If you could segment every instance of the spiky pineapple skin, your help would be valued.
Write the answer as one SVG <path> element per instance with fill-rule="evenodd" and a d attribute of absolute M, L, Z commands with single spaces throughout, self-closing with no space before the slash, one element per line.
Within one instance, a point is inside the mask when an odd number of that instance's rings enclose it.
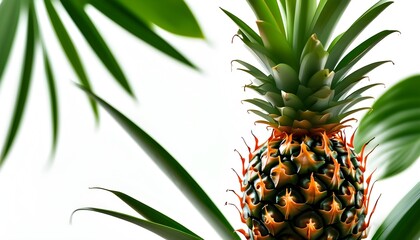
<path fill-rule="evenodd" d="M 278 239 L 299 240 L 303 239 L 318 240 L 330 240 L 361 239 L 366 228 L 367 202 L 364 174 L 364 159 L 356 154 L 350 144 L 346 142 L 343 132 L 339 131 L 328 135 L 324 133 L 291 134 L 281 131 L 273 130 L 272 134 L 266 142 L 261 145 L 256 144 L 255 150 L 249 153 L 248 166 L 243 169 L 242 190 L 242 220 L 248 227 L 248 233 L 243 234 L 249 239 L 258 240 L 271 240 Z"/>

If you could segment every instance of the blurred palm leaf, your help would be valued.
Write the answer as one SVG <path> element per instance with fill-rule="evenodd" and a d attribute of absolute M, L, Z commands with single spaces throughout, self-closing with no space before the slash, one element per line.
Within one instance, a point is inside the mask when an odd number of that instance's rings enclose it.
<path fill-rule="evenodd" d="M 359 150 L 362 149 L 362 145 L 370 140 L 372 140 L 369 144 L 370 148 L 378 145 L 377 149 L 373 151 L 369 161 L 373 161 L 372 164 L 379 166 L 380 178 L 387 178 L 395 175 L 403 171 L 413 164 L 420 156 L 420 95 L 418 91 L 420 88 L 420 75 L 416 75 L 403 80 L 392 87 L 373 104 L 372 110 L 365 115 L 361 121 L 355 136 L 355 148 Z"/>
<path fill-rule="evenodd" d="M 410 191 L 396 206 L 391 212 L 379 228 L 375 233 L 372 240 L 383 240 L 406 239 L 420 239 L 420 223 L 419 219 L 420 213 L 420 183 L 417 183 Z"/>
<path fill-rule="evenodd" d="M 116 109 L 101 98 L 82 86 L 78 86 L 87 93 L 91 97 L 97 101 L 99 105 L 105 109 L 123 128 L 133 139 L 151 158 L 172 181 L 177 183 L 175 184 L 181 191 L 201 213 L 219 234 L 224 239 L 240 240 L 239 237 L 221 212 L 201 187 L 176 159 L 168 152 L 155 140 L 137 125 Z M 93 209 L 84 209 L 88 211 Z M 126 202 L 128 204 L 133 207 L 130 203 Z M 97 209 L 93 210 L 98 212 Z M 174 226 L 168 226 L 172 228 Z"/>
<path fill-rule="evenodd" d="M 127 215 L 119 213 L 114 212 L 107 210 L 95 208 L 81 208 L 74 211 L 74 213 L 81 210 L 85 210 L 97 212 L 109 215 L 132 223 L 136 224 L 164 237 L 161 233 L 168 233 L 172 234 L 167 236 L 177 239 L 181 238 L 174 238 L 173 233 L 185 234 L 182 239 L 203 239 L 196 234 L 179 223 L 158 211 L 135 199 L 121 192 L 117 191 L 110 190 L 102 188 L 92 188 L 95 189 L 101 189 L 112 193 L 123 201 L 128 205 L 134 210 L 145 218 L 152 223 L 160 225 L 166 227 L 158 228 L 149 228 L 145 225 L 141 225 L 136 223 L 131 220 L 132 219 L 139 221 L 137 218 L 130 216 L 127 219 Z M 170 240 L 171 238 L 165 238 Z M 154 226 L 153 224 L 150 226 Z"/>
<path fill-rule="evenodd" d="M 109 210 L 96 208 L 82 208 L 75 211 L 85 210 L 86 211 L 92 211 L 104 214 L 118 218 L 134 224 L 153 232 L 164 238 L 168 240 L 202 240 L 202 238 L 184 232 L 170 227 L 165 225 L 160 224 L 150 221 L 138 218 L 125 214 Z"/>
<path fill-rule="evenodd" d="M 158 1 L 134 0 L 127 1 L 121 0 L 46 0 L 42 2 L 33 0 L 3 0 L 0 4 L 0 41 L 2 46 L 0 50 L 0 84 L 3 77 L 3 73 L 9 60 L 19 22 L 27 15 L 27 40 L 21 78 L 13 115 L 9 127 L 9 131 L 2 146 L 0 158 L 0 167 L 8 156 L 20 127 L 30 89 L 31 77 L 37 44 L 39 38 L 43 49 L 45 71 L 49 90 L 53 137 L 52 152 L 54 152 L 57 144 L 59 120 L 59 107 L 55 79 L 53 72 L 54 65 L 51 65 L 52 56 L 47 56 L 47 41 L 40 32 L 36 17 L 36 7 L 45 7 L 50 23 L 63 50 L 80 83 L 86 88 L 91 90 L 91 83 L 86 72 L 86 67 L 82 62 L 75 44 L 62 20 L 60 8 L 64 10 L 70 17 L 99 59 L 115 80 L 128 95 L 134 96 L 131 86 L 120 65 L 88 14 L 85 9 L 87 5 L 93 6 L 104 15 L 127 31 L 157 50 L 191 68 L 196 69 L 195 65 L 156 32 L 156 26 L 177 35 L 196 38 L 204 38 L 201 30 L 191 11 L 183 0 L 162 0 Z M 95 118 L 99 118 L 96 102 L 89 99 Z M 162 11 L 165 12 L 165 16 L 161 16 Z"/>

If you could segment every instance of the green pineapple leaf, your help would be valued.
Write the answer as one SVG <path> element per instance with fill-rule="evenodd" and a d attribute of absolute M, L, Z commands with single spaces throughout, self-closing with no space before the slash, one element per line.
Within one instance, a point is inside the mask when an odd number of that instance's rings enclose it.
<path fill-rule="evenodd" d="M 3 73 L 5 69 L 10 52 L 13 45 L 14 40 L 20 13 L 20 0 L 5 0 L 0 3 L 0 41 L 2 45 L 0 49 L 0 84 L 1 82 Z"/>
<path fill-rule="evenodd" d="M 168 240 L 181 240 L 179 239 L 188 240 L 202 240 L 202 238 L 184 232 L 164 225 L 138 218 L 125 214 L 117 212 L 104 209 L 96 208 L 81 208 L 74 211 L 72 215 L 78 211 L 91 211 L 100 213 L 108 215 L 134 224 L 153 232 L 158 235 Z"/>
<path fill-rule="evenodd" d="M 420 214 L 420 183 L 417 183 L 396 206 L 387 217 L 375 233 L 372 240 L 384 240 L 407 239 L 420 239 L 420 222 L 418 218 Z"/>
<path fill-rule="evenodd" d="M 345 10 L 349 4 L 351 0 L 331 1 L 325 0 L 320 2 L 315 13 L 310 29 L 312 29 L 312 33 L 317 34 L 318 39 L 325 45 L 327 44 L 331 37 L 334 31 L 331 31 L 334 29 Z"/>
<path fill-rule="evenodd" d="M 329 56 L 326 64 L 326 68 L 331 69 L 335 69 L 337 63 L 344 53 L 345 51 L 358 36 L 376 17 L 390 5 L 394 2 L 387 0 L 380 0 L 357 19 L 343 34 L 338 36 L 328 48 Z"/>
<path fill-rule="evenodd" d="M 183 167 L 179 164 L 177 160 L 156 141 L 139 127 L 129 119 L 112 106 L 102 99 L 79 84 L 78 86 L 98 102 L 124 129 L 151 158 L 172 181 L 177 183 L 176 185 L 181 191 L 206 218 L 217 231 L 223 239 L 229 239 L 240 240 L 239 236 L 234 231 L 232 227 L 224 216 L 200 186 Z"/>
<path fill-rule="evenodd" d="M 338 64 L 335 69 L 336 73 L 334 77 L 336 79 L 340 79 L 346 75 L 350 69 L 378 43 L 382 41 L 384 38 L 393 33 L 398 32 L 399 31 L 391 30 L 385 30 L 376 34 L 363 42 L 356 47 L 352 50 L 345 56 L 343 58 Z M 338 80 L 333 80 L 333 82 L 337 81 Z"/>
<path fill-rule="evenodd" d="M 112 0 L 119 3 L 134 14 L 139 18 L 154 24 L 167 31 L 175 34 L 189 37 L 202 38 L 204 37 L 202 32 L 193 14 L 183 0 L 139 0 L 135 1 L 129 0 Z"/>
<path fill-rule="evenodd" d="M 98 187 L 90 189 L 98 189 L 107 191 L 112 193 L 123 201 L 128 205 L 134 210 L 148 220 L 162 225 L 167 226 L 197 237 L 197 238 L 201 238 L 199 236 L 179 223 L 158 211 L 137 200 L 132 197 L 125 194 L 121 192 L 107 189 Z"/>
<path fill-rule="evenodd" d="M 372 110 L 362 118 L 355 136 L 355 148 L 359 152 L 363 144 L 373 139 L 368 145 L 372 147 L 379 145 L 368 161 L 372 161 L 372 163 L 381 167 L 378 169 L 381 173 L 380 178 L 384 179 L 395 175 L 403 171 L 410 166 L 420 157 L 420 95 L 417 90 L 420 89 L 420 75 L 416 75 L 408 78 L 398 83 L 392 87 L 373 104 Z"/>
<path fill-rule="evenodd" d="M 263 44 L 260 36 L 249 26 L 239 18 L 230 12 L 222 8 L 220 9 L 235 23 L 244 34 L 251 42 L 256 43 L 261 45 Z"/>
<path fill-rule="evenodd" d="M 37 29 L 36 19 L 33 2 L 30 2 L 29 6 L 29 10 L 27 20 L 26 44 L 21 76 L 17 95 L 15 103 L 15 107 L 11 121 L 6 139 L 0 156 L 0 165 L 4 162 L 9 152 L 20 127 L 20 125 L 26 105 L 27 101 L 28 93 L 30 88 L 31 82 L 31 77 L 33 69 L 34 58 L 37 38 Z"/>

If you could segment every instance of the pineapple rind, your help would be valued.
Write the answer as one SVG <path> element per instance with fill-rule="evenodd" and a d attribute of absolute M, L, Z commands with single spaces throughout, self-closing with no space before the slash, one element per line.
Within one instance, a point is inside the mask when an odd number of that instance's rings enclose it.
<path fill-rule="evenodd" d="M 243 177 L 242 187 L 244 194 L 242 201 L 242 216 L 249 229 L 249 239 L 328 239 L 332 240 L 345 239 L 361 239 L 367 226 L 365 220 L 367 213 L 366 202 L 367 200 L 363 175 L 363 162 L 347 143 L 341 132 L 328 136 L 324 133 L 319 133 L 308 136 L 297 136 L 274 130 L 272 136 L 263 144 L 250 153 L 248 166 Z"/>

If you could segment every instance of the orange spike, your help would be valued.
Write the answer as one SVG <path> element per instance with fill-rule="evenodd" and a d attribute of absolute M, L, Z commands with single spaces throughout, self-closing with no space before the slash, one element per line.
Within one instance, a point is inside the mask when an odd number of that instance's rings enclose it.
<path fill-rule="evenodd" d="M 228 192 L 232 192 L 235 196 L 236 195 L 240 203 L 242 209 L 243 207 L 244 209 L 244 205 L 245 205 L 243 201 L 243 197 L 242 197 L 233 190 L 229 189 L 225 190 Z"/>
<path fill-rule="evenodd" d="M 357 131 L 358 128 L 356 128 L 351 136 L 350 140 L 348 144 L 349 147 L 353 149 L 354 149 L 354 141 L 355 135 Z"/>
<path fill-rule="evenodd" d="M 300 165 L 299 172 L 301 173 L 305 173 L 311 170 L 315 170 L 318 166 L 322 165 L 325 161 L 316 161 L 314 158 L 315 153 L 308 151 L 307 146 L 304 142 L 302 142 L 300 152 L 298 156 L 294 158 L 294 161 Z"/>
<path fill-rule="evenodd" d="M 254 147 L 254 151 L 260 148 L 262 146 L 260 145 L 259 144 L 259 140 L 258 139 L 252 131 L 251 132 L 251 133 L 254 138 L 255 143 Z"/>
<path fill-rule="evenodd" d="M 294 200 L 292 196 L 291 195 L 291 189 L 286 189 L 286 195 L 281 198 L 285 201 L 285 206 L 286 210 L 285 215 L 285 219 L 288 220 L 290 212 L 290 208 L 291 209 L 294 202 Z"/>
<path fill-rule="evenodd" d="M 315 222 L 312 221 L 312 218 L 310 218 L 309 221 L 310 222 L 306 224 L 307 232 L 307 239 L 309 240 L 313 239 L 310 237 L 313 235 L 311 234 L 317 231 L 317 229 L 315 227 Z"/>
<path fill-rule="evenodd" d="M 239 209 L 236 205 L 231 203 L 225 202 L 225 206 L 227 206 L 227 205 L 235 207 L 235 208 L 238 212 L 240 216 L 242 222 L 245 223 L 246 223 L 246 219 L 245 219 L 242 211 L 240 210 Z"/>
<path fill-rule="evenodd" d="M 255 183 L 256 184 L 255 188 L 258 193 L 259 191 L 260 199 L 264 199 L 265 195 L 267 191 L 267 190 L 261 176 L 259 172 L 257 172 L 258 176 L 260 181 Z"/>
<path fill-rule="evenodd" d="M 336 201 L 336 197 L 334 193 L 332 195 L 332 201 L 330 205 L 330 210 L 326 211 L 327 210 L 320 210 L 325 219 L 329 219 L 329 220 L 328 224 L 332 224 L 338 221 L 340 217 L 344 211 L 344 209 L 340 209 L 340 203 Z"/>
<path fill-rule="evenodd" d="M 381 196 L 381 194 L 376 201 L 372 211 L 369 216 L 368 222 L 366 223 L 365 221 L 364 226 L 364 230 L 370 226 L 370 222 L 373 214 L 375 211 L 379 200 Z"/>
<path fill-rule="evenodd" d="M 373 181 L 375 182 L 373 183 L 369 193 L 367 197 L 366 208 L 366 213 L 368 213 L 368 211 L 370 200 L 371 194 L 374 186 L 377 181 Z"/>
<path fill-rule="evenodd" d="M 371 139 L 363 145 L 360 153 L 358 157 L 357 158 L 360 164 L 361 164 L 360 168 L 362 171 L 363 173 L 366 170 L 365 165 L 366 167 L 366 162 L 365 160 L 364 153 L 366 146 L 375 138 L 373 138 Z"/>
<path fill-rule="evenodd" d="M 304 203 L 299 203 L 295 202 L 295 197 L 290 194 L 292 194 L 292 190 L 290 189 L 286 189 L 286 194 L 280 198 L 279 204 L 275 204 L 275 205 L 285 217 L 286 221 L 287 220 L 289 219 L 289 215 L 295 215 L 302 211 L 306 206 Z"/>
<path fill-rule="evenodd" d="M 250 161 L 253 157 L 253 155 L 251 149 L 247 143 L 246 142 L 244 138 L 242 136 L 242 139 L 248 150 L 248 160 Z"/>
<path fill-rule="evenodd" d="M 322 192 L 319 189 L 319 184 L 316 182 L 312 172 L 309 185 L 307 189 L 303 188 L 303 192 L 304 190 L 306 197 L 307 195 L 307 199 L 306 203 L 312 204 L 319 200 L 323 196 L 327 193 L 326 191 Z"/>
<path fill-rule="evenodd" d="M 340 178 L 340 174 L 339 176 L 340 170 L 340 165 L 337 160 L 333 157 L 332 158 L 332 159 L 334 163 L 334 172 L 331 181 L 331 187 L 336 187 L 338 190 L 338 188 L 344 180 Z"/>
<path fill-rule="evenodd" d="M 277 235 L 284 227 L 287 223 L 283 221 L 279 222 L 276 222 L 276 221 L 270 214 L 267 209 L 266 207 L 265 209 L 264 220 L 264 224 L 265 226 L 272 235 Z"/>
<path fill-rule="evenodd" d="M 329 144 L 330 142 L 328 137 L 326 133 L 324 133 L 326 132 L 322 133 L 322 137 L 323 141 L 322 142 L 322 146 L 324 149 L 326 155 L 329 156 L 333 157 L 331 149 L 329 148 Z"/>
<path fill-rule="evenodd" d="M 367 162 L 368 157 L 379 145 L 380 144 L 377 145 L 367 154 L 366 155 L 364 158 L 364 160 L 363 165 L 364 163 L 363 168 L 367 169 L 366 168 Z"/>
<path fill-rule="evenodd" d="M 366 180 L 366 185 L 367 183 L 366 189 L 364 191 L 364 195 L 366 196 L 368 195 L 369 187 L 372 177 L 376 170 L 376 168 L 368 177 Z"/>
<path fill-rule="evenodd" d="M 241 155 L 239 151 L 235 149 L 234 151 L 237 152 L 241 160 L 242 166 L 242 174 L 244 177 L 246 173 L 245 164 L 245 158 Z"/>
<path fill-rule="evenodd" d="M 239 182 L 240 188 L 243 193 L 245 190 L 245 186 L 243 186 L 243 180 L 236 171 L 236 170 L 232 168 L 233 172 L 236 174 L 238 182 Z"/>
<path fill-rule="evenodd" d="M 250 235 L 243 229 L 238 229 L 234 231 L 241 233 L 246 239 L 250 239 Z"/>

